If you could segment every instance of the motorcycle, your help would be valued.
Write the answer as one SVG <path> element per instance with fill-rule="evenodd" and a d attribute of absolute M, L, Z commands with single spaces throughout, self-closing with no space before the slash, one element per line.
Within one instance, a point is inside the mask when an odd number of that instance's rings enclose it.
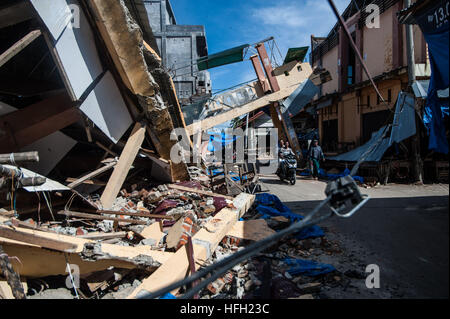
<path fill-rule="evenodd" d="M 277 174 L 281 181 L 287 180 L 291 185 L 295 185 L 296 183 L 297 160 L 294 155 L 289 155 L 284 157 L 284 161 L 280 162 L 280 166 Z"/>

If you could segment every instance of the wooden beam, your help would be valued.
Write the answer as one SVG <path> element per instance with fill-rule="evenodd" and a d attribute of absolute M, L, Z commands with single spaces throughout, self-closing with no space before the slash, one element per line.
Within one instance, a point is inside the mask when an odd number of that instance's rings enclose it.
<path fill-rule="evenodd" d="M 233 227 L 226 235 L 242 239 L 254 241 L 259 241 L 264 239 L 276 233 L 277 232 L 269 227 L 264 219 L 258 219 L 254 220 L 238 221 Z"/>
<path fill-rule="evenodd" d="M 98 147 L 102 148 L 105 152 L 115 157 L 119 156 L 118 155 L 118 154 L 112 151 L 108 148 L 99 142 L 97 140 L 95 143 Z"/>
<path fill-rule="evenodd" d="M 86 235 L 76 236 L 78 237 L 91 240 L 103 240 L 107 239 L 124 238 L 127 234 L 127 232 L 123 231 L 124 232 L 103 233 L 100 232 L 96 233 L 90 233 Z"/>
<path fill-rule="evenodd" d="M 29 33 L 3 53 L 0 56 L 0 67 L 1 67 L 16 55 L 42 34 L 40 30 L 34 30 Z"/>
<path fill-rule="evenodd" d="M 0 131 L 6 132 L 4 136 L 0 138 L 0 153 L 6 153 L 16 151 L 26 146 L 63 128 L 76 122 L 80 119 L 80 113 L 79 109 L 73 106 L 68 96 L 65 94 L 56 96 L 50 98 L 27 107 L 13 112 L 0 117 Z"/>
<path fill-rule="evenodd" d="M 232 228 L 239 218 L 243 216 L 253 203 L 255 199 L 255 195 L 241 194 L 233 202 L 234 208 L 224 208 L 215 216 L 213 220 L 207 223 L 192 239 L 194 246 L 194 259 L 196 263 L 204 262 L 211 257 L 220 242 Z M 186 246 L 183 246 L 166 262 L 159 267 L 152 275 L 144 280 L 141 285 L 136 288 L 127 299 L 133 299 L 137 297 L 142 293 L 154 292 L 184 278 L 189 270 L 189 260 Z"/>
<path fill-rule="evenodd" d="M 67 269 L 66 256 L 69 264 L 75 264 L 79 266 L 80 270 L 80 274 L 86 274 L 107 269 L 111 267 L 127 269 L 135 269 L 138 265 L 142 265 L 142 256 L 149 256 L 148 260 L 153 268 L 166 262 L 173 254 L 168 252 L 154 251 L 148 246 L 144 246 L 128 247 L 103 243 L 97 243 L 90 240 L 72 236 L 61 235 L 52 233 L 46 233 L 24 229 L 16 230 L 16 231 L 55 240 L 60 243 L 75 245 L 76 247 L 75 252 L 69 253 L 60 250 L 42 249 L 43 248 L 50 248 L 40 246 L 35 243 L 28 243 L 0 237 L 0 243 L 3 247 L 5 252 L 10 256 L 16 256 L 19 260 L 11 259 L 14 268 L 22 276 L 33 278 L 38 278 L 59 275 L 67 275 Z M 87 259 L 85 247 L 96 245 L 95 254 Z"/>
<path fill-rule="evenodd" d="M 67 187 L 72 188 L 74 188 L 82 184 L 86 181 L 103 173 L 113 168 L 118 163 L 115 161 L 113 161 L 102 167 L 74 181 L 67 185 Z"/>
<path fill-rule="evenodd" d="M 146 128 L 139 123 L 136 123 L 134 128 L 128 140 L 116 166 L 101 197 L 101 203 L 104 209 L 111 209 L 114 202 L 138 153 L 145 137 Z"/>
<path fill-rule="evenodd" d="M 62 215 L 70 217 L 78 217 L 84 219 L 105 220 L 109 220 L 117 222 L 122 222 L 131 224 L 146 225 L 147 223 L 146 221 L 129 219 L 111 217 L 93 214 L 82 213 L 78 212 L 68 211 L 60 211 L 59 210 L 58 215 Z"/>
<path fill-rule="evenodd" d="M 138 213 L 116 211 L 104 210 L 98 210 L 94 213 L 101 214 L 119 215 L 128 216 L 141 217 L 145 217 L 153 219 L 161 219 L 172 220 L 175 218 L 172 216 L 166 215 L 152 214 L 144 212 Z"/>
<path fill-rule="evenodd" d="M 32 244 L 51 249 L 67 252 L 74 252 L 77 248 L 76 244 L 64 242 L 54 238 L 49 238 L 45 236 L 42 236 L 42 234 L 47 234 L 43 232 L 35 233 L 24 232 L 27 229 L 13 229 L 9 227 L 0 225 L 0 237 L 6 238 L 21 242 Z"/>
<path fill-rule="evenodd" d="M 99 180 L 89 179 L 84 181 L 81 183 L 87 185 L 106 186 L 106 182 L 101 181 Z M 79 180 L 76 178 L 66 178 L 66 182 L 71 183 L 76 182 Z"/>
<path fill-rule="evenodd" d="M 281 120 L 281 116 L 278 107 L 278 103 L 272 103 L 270 106 L 270 112 L 271 118 L 275 128 L 278 130 L 279 139 L 285 141 L 287 140 L 287 136 L 283 125 Z"/>
<path fill-rule="evenodd" d="M 234 200 L 234 197 L 229 196 L 215 193 L 208 191 L 199 190 L 194 188 L 191 188 L 173 184 L 168 185 L 169 188 L 187 192 L 194 193 L 203 195 L 207 196 L 216 197 L 220 197 L 231 200 Z"/>

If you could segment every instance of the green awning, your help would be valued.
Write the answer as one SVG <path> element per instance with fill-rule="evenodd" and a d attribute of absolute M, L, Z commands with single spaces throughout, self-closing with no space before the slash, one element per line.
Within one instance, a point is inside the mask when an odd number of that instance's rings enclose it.
<path fill-rule="evenodd" d="M 309 47 L 307 45 L 306 47 L 292 48 L 289 49 L 285 58 L 284 63 L 285 64 L 289 63 L 293 61 L 303 62 L 306 55 L 308 51 Z"/>
<path fill-rule="evenodd" d="M 244 49 L 250 46 L 246 44 L 240 46 L 207 56 L 202 58 L 197 61 L 199 71 L 202 71 L 213 68 L 229 64 L 243 61 L 244 57 Z"/>

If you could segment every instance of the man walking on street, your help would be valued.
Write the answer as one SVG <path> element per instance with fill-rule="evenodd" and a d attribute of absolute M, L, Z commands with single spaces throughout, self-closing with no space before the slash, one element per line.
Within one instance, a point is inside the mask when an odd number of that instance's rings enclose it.
<path fill-rule="evenodd" d="M 318 140 L 314 140 L 312 145 L 308 153 L 308 158 L 309 158 L 312 170 L 312 175 L 315 180 L 318 180 L 319 174 L 320 164 L 320 160 L 325 161 L 325 157 L 321 148 L 318 144 Z"/>

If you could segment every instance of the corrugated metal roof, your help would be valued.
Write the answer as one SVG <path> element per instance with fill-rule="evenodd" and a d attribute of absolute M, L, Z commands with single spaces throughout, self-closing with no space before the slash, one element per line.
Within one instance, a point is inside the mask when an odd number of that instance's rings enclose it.
<path fill-rule="evenodd" d="M 294 116 L 301 112 L 306 105 L 311 102 L 314 97 L 319 91 L 318 87 L 310 80 L 308 79 L 301 83 L 298 87 L 282 104 L 288 113 L 289 112 L 290 116 Z"/>
<path fill-rule="evenodd" d="M 430 80 L 420 80 L 413 83 L 412 88 L 416 97 L 419 98 L 426 99 L 428 94 Z M 449 88 L 446 88 L 448 89 L 438 91 L 438 97 L 442 99 L 448 99 L 449 97 Z"/>
<path fill-rule="evenodd" d="M 416 104 L 413 96 L 404 92 L 400 92 L 397 102 L 394 120 L 391 126 L 384 126 L 378 131 L 372 134 L 372 138 L 365 144 L 347 153 L 330 158 L 330 160 L 352 162 L 358 161 L 367 151 L 373 147 L 373 149 L 364 162 L 379 162 L 382 158 L 387 150 L 395 143 L 398 143 L 416 134 L 415 113 L 414 105 Z M 385 132 L 386 129 L 390 129 L 380 143 L 379 142 Z"/>

